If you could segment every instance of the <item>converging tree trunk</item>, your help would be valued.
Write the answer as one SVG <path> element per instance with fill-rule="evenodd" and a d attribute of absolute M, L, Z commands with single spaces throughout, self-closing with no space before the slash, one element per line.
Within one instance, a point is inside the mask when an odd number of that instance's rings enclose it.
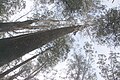
<path fill-rule="evenodd" d="M 72 27 L 68 27 L 56 29 L 44 31 L 39 31 L 35 33 L 32 33 L 18 36 L 9 38 L 0 39 L 0 66 L 4 66 L 3 65 L 8 63 L 15 59 L 16 59 L 35 49 L 40 47 L 53 40 L 57 39 L 57 38 L 69 33 L 74 31 L 78 26 L 74 26 Z"/>
<path fill-rule="evenodd" d="M 51 49 L 51 47 L 47 49 L 46 50 L 41 52 L 40 54 L 37 54 L 30 58 L 19 64 L 13 67 L 2 73 L 0 73 L 0 78 L 1 78 L 8 74 L 14 70 L 25 64 L 35 58 L 41 54 L 42 54 L 46 51 Z"/>
<path fill-rule="evenodd" d="M 37 22 L 48 22 L 46 23 L 54 22 L 52 23 L 57 22 L 61 22 L 58 20 L 40 20 L 34 19 L 36 20 L 28 20 L 20 22 L 12 22 L 0 23 L 0 32 L 6 32 L 15 30 L 24 29 L 29 29 L 33 28 L 32 29 L 34 28 L 47 27 L 49 26 L 40 25 L 42 26 L 30 26 L 30 24 Z"/>

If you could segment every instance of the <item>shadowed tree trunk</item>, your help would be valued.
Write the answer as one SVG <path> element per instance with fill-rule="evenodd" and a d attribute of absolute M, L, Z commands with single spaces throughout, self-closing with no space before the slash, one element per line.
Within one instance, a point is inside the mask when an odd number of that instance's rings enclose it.
<path fill-rule="evenodd" d="M 8 74 L 14 70 L 25 64 L 35 58 L 41 54 L 42 54 L 48 50 L 52 49 L 51 48 L 51 47 L 47 49 L 46 50 L 41 52 L 40 54 L 37 54 L 30 58 L 19 64 L 11 68 L 4 72 L 0 74 L 0 78 L 1 78 Z"/>
<path fill-rule="evenodd" d="M 12 22 L 0 23 L 0 32 L 4 32 L 16 30 L 23 29 L 31 29 L 32 28 L 33 29 L 34 28 L 47 27 L 49 26 L 40 25 L 42 26 L 31 26 L 29 25 L 35 22 L 54 22 L 52 23 L 57 22 L 59 22 L 59 20 L 40 20 L 34 19 L 36 20 L 28 20 L 20 22 Z"/>
<path fill-rule="evenodd" d="M 31 24 L 37 21 L 38 20 L 25 20 L 27 21 L 19 22 L 10 22 L 4 23 L 0 23 L 0 32 L 5 32 L 9 31 L 16 30 L 23 28 L 25 28 Z"/>
<path fill-rule="evenodd" d="M 69 33 L 74 31 L 78 26 L 73 26 L 75 27 L 68 27 L 56 29 L 44 31 L 39 31 L 35 33 L 32 33 L 18 36 L 10 38 L 1 39 L 0 42 L 0 66 L 4 66 L 3 65 L 8 63 L 15 59 L 16 59 L 35 49 L 40 47 L 51 41 L 56 39 L 57 38 Z"/>

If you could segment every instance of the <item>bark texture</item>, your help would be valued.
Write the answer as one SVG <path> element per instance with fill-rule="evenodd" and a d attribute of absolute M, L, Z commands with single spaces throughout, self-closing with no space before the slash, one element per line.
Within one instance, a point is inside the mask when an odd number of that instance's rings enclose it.
<path fill-rule="evenodd" d="M 4 23 L 0 23 L 0 32 L 5 32 L 15 30 L 26 28 L 26 27 L 35 22 L 37 21 L 35 20 L 25 20 L 27 21 L 19 22 L 10 22 Z"/>
<path fill-rule="evenodd" d="M 8 63 L 15 59 L 16 59 L 35 49 L 40 47 L 53 40 L 57 39 L 57 38 L 69 33 L 73 32 L 77 26 L 72 26 L 74 27 L 68 27 L 56 29 L 44 31 L 39 31 L 35 33 L 27 34 L 14 37 L 2 39 L 0 39 L 0 66 L 4 66 L 3 65 Z"/>
<path fill-rule="evenodd" d="M 50 48 L 46 49 L 45 51 L 43 51 L 39 54 L 37 54 L 30 58 L 19 64 L 13 67 L 2 73 L 0 73 L 0 78 L 1 78 L 8 74 L 14 70 L 25 64 L 35 58 L 41 54 L 42 54 L 46 51 L 52 49 Z"/>

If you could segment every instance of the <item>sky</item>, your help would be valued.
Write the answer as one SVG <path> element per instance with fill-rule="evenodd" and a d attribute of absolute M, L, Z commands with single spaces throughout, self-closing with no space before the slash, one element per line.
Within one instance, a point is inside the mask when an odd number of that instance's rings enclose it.
<path fill-rule="evenodd" d="M 97 43 L 93 43 L 91 42 L 92 43 L 94 48 L 95 48 L 95 51 L 97 51 L 97 54 L 105 53 L 107 56 L 108 54 L 111 50 L 116 52 L 120 52 L 119 49 L 120 51 L 120 47 L 119 47 L 115 49 L 113 48 L 115 47 L 108 47 L 104 45 L 98 45 Z M 11 17 L 10 21 L 14 21 L 20 17 L 21 16 L 25 14 L 31 10 L 32 8 L 32 4 L 33 4 L 32 0 L 31 1 L 27 0 L 26 1 L 26 5 L 27 5 L 25 9 L 22 10 L 22 12 L 18 13 L 15 15 Z M 82 47 L 85 41 L 89 41 L 90 42 L 90 38 L 86 37 L 83 37 L 79 34 L 81 33 L 78 33 L 74 36 L 73 36 L 75 40 L 73 47 L 76 48 L 78 47 L 76 47 L 78 43 L 79 44 L 82 45 L 79 47 Z M 103 1 L 102 4 L 107 5 L 108 9 L 109 8 L 115 7 L 120 5 L 120 0 L 114 0 L 113 4 L 112 1 L 113 0 L 101 0 Z M 96 69 L 98 80 L 104 80 L 99 74 L 99 70 L 97 66 L 99 65 L 96 64 L 97 62 L 98 57 L 97 56 L 95 57 L 96 63 L 95 61 L 95 66 L 94 66 Z M 62 66 L 66 64 L 65 62 L 62 62 L 58 64 L 58 66 L 57 64 L 55 68 L 58 68 L 60 70 L 66 66 Z M 38 78 L 41 80 L 44 80 L 43 76 L 41 74 L 43 73 L 39 73 L 37 77 Z M 27 17 L 24 17 L 19 20 L 22 21 L 23 21 L 27 19 Z M 31 16 L 31 14 L 26 15 L 29 16 Z"/>

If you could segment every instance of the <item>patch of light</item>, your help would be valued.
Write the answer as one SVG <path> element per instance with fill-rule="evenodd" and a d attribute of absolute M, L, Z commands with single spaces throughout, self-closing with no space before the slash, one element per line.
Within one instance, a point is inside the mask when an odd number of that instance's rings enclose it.
<path fill-rule="evenodd" d="M 102 0 L 102 3 L 100 3 L 107 6 L 107 8 L 112 8 L 119 7 L 120 5 L 120 0 L 113 0 L 115 1 L 111 0 Z"/>

